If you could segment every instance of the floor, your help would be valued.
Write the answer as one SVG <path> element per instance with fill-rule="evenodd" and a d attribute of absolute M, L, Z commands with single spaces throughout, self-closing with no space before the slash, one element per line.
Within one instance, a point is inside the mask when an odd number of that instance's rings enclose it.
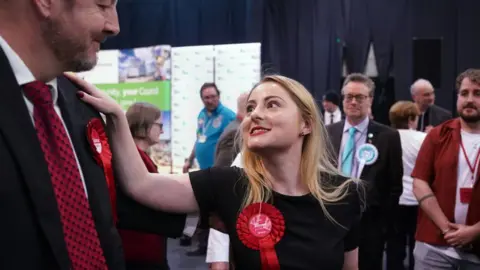
<path fill-rule="evenodd" d="M 206 270 L 209 268 L 205 262 L 205 256 L 199 257 L 189 257 L 185 255 L 186 252 L 195 248 L 193 246 L 187 247 L 183 247 L 179 245 L 179 239 L 168 239 L 168 257 L 169 265 L 171 270 L 178 270 L 191 269 L 202 270 Z"/>
<path fill-rule="evenodd" d="M 168 239 L 168 257 L 169 265 L 171 270 L 180 270 L 189 269 L 204 270 L 208 270 L 208 266 L 205 262 L 205 256 L 199 257 L 189 257 L 184 254 L 188 251 L 195 248 L 193 246 L 189 247 L 183 247 L 179 245 L 179 239 Z M 384 269 L 386 269 L 385 262 L 385 255 L 384 258 Z M 407 261 L 406 259 L 405 265 L 407 265 Z"/>

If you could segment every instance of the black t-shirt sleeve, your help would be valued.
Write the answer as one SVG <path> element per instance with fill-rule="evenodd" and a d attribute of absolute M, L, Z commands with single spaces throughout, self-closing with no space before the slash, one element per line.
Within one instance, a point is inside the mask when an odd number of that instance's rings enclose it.
<path fill-rule="evenodd" d="M 352 183 L 349 189 L 349 202 L 352 221 L 351 225 L 347 234 L 344 240 L 344 251 L 347 252 L 351 251 L 355 249 L 359 246 L 360 238 L 360 225 L 362 213 L 362 208 L 363 210 L 362 204 L 364 200 L 361 199 L 364 193 L 362 190 L 362 184 Z"/>
<path fill-rule="evenodd" d="M 347 252 L 351 251 L 355 249 L 359 246 L 360 236 L 360 231 L 359 233 L 360 225 L 360 220 L 356 220 L 353 224 L 346 236 L 346 237 L 344 241 L 344 251 Z"/>
<path fill-rule="evenodd" d="M 191 184 L 200 212 L 205 213 L 217 212 L 219 203 L 220 204 L 228 198 L 228 194 L 232 194 L 236 184 L 240 178 L 241 174 L 241 169 L 234 167 L 215 167 L 207 169 L 191 172 L 189 174 Z"/>

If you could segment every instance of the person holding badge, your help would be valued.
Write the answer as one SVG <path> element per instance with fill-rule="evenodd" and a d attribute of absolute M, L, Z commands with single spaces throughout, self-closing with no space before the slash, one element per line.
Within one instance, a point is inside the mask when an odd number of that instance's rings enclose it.
<path fill-rule="evenodd" d="M 478 184 L 478 170 L 480 154 L 480 69 L 469 69 L 459 75 L 456 80 L 457 96 L 457 112 L 459 117 L 445 122 L 433 128 L 426 137 L 418 155 L 412 175 L 414 179 L 413 190 L 421 209 L 418 216 L 414 254 L 415 260 L 415 269 L 480 269 L 480 188 Z"/>
<path fill-rule="evenodd" d="M 372 80 L 364 75 L 355 73 L 348 75 L 342 87 L 343 105 L 346 120 L 327 126 L 327 130 L 331 141 L 331 145 L 337 158 L 333 161 L 345 176 L 359 178 L 365 181 L 368 188 L 367 199 L 367 207 L 361 221 L 361 237 L 359 251 L 359 270 L 383 270 L 383 255 L 386 238 L 387 221 L 397 207 L 399 198 L 402 192 L 402 179 L 403 175 L 402 152 L 399 133 L 395 130 L 371 120 L 369 114 L 373 99 L 375 86 Z"/>
<path fill-rule="evenodd" d="M 277 270 L 281 269 L 316 270 L 320 269 L 345 270 L 358 269 L 357 259 L 358 251 L 359 229 L 364 198 L 363 186 L 358 180 L 344 177 L 332 164 L 327 149 L 327 137 L 314 97 L 299 83 L 286 77 L 273 75 L 265 77 L 250 93 L 247 102 L 247 114 L 241 124 L 243 169 L 235 167 L 216 167 L 180 175 L 149 174 L 141 160 L 128 128 L 128 124 L 118 104 L 106 94 L 77 78 L 71 78 L 83 86 L 83 100 L 107 115 L 107 128 L 111 137 L 115 165 L 118 179 L 128 194 L 145 205 L 173 212 L 193 212 L 216 213 L 222 221 L 230 238 L 236 270 Z"/>

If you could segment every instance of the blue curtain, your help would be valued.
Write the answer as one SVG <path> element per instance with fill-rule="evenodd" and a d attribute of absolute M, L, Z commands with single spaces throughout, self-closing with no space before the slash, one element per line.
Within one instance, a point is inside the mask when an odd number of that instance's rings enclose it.
<path fill-rule="evenodd" d="M 181 46 L 254 42 L 262 42 L 262 66 L 265 73 L 279 73 L 293 78 L 303 83 L 319 101 L 326 90 L 340 91 L 342 59 L 346 59 L 349 72 L 363 72 L 367 59 L 369 44 L 373 43 L 379 73 L 377 95 L 374 101 L 374 108 L 382 107 L 381 112 L 385 112 L 394 100 L 410 99 L 409 87 L 413 80 L 413 38 L 442 38 L 442 81 L 437 93 L 437 104 L 454 111 L 454 81 L 457 74 L 469 67 L 480 67 L 480 38 L 477 29 L 480 24 L 480 16 L 476 16 L 476 11 L 480 9 L 480 0 L 394 0 L 389 1 L 383 0 L 121 0 L 118 4 L 121 34 L 103 44 L 103 49 L 117 49 L 166 44 Z"/>

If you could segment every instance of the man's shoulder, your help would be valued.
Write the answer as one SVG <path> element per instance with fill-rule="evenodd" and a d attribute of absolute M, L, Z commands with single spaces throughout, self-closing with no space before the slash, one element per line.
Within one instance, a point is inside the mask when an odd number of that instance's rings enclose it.
<path fill-rule="evenodd" d="M 334 131 L 332 130 L 343 129 L 344 124 L 345 126 L 345 121 L 343 120 L 341 121 L 339 121 L 339 122 L 328 125 L 326 127 L 327 132 L 330 133 Z"/>
<path fill-rule="evenodd" d="M 72 82 L 64 76 L 58 76 L 57 79 L 57 86 L 58 94 L 63 96 L 63 98 L 66 103 L 64 108 L 75 110 L 75 114 L 80 114 L 83 118 L 87 117 L 90 118 L 97 117 L 101 117 L 100 113 L 92 106 L 84 102 L 77 98 L 76 93 L 80 87 Z"/>
<path fill-rule="evenodd" d="M 234 119 L 236 117 L 236 113 L 234 111 L 227 107 L 223 105 L 222 106 L 220 112 L 221 116 L 222 115 L 228 120 Z"/>
<path fill-rule="evenodd" d="M 378 135 L 378 136 L 387 137 L 398 137 L 398 140 L 400 140 L 400 136 L 398 131 L 395 129 L 391 127 L 381 123 L 374 121 L 373 120 L 370 124 L 370 127 L 373 127 Z"/>
<path fill-rule="evenodd" d="M 460 129 L 460 121 L 457 117 L 452 119 L 448 120 L 435 127 L 431 129 L 427 136 L 430 140 L 434 140 L 437 141 L 446 136 L 450 136 L 451 133 L 456 131 Z"/>
<path fill-rule="evenodd" d="M 448 110 L 444 108 L 437 105 L 433 104 L 431 107 L 434 112 L 435 110 L 435 113 L 441 113 L 451 115 L 453 114 Z"/>

